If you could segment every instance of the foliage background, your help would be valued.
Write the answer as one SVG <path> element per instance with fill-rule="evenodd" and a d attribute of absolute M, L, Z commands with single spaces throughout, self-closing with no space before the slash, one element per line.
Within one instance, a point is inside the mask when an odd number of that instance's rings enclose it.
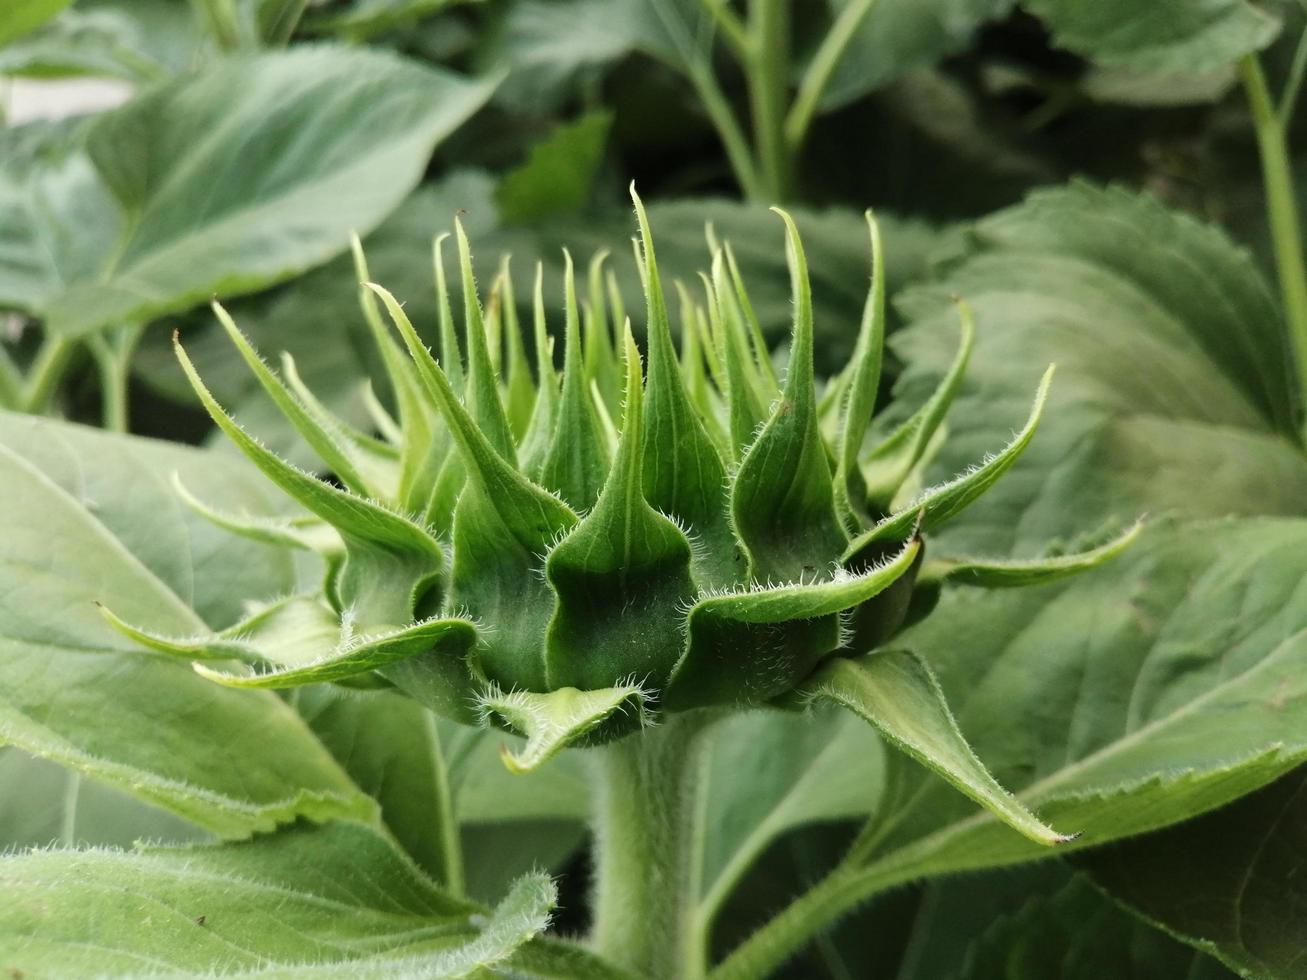
<path fill-rule="evenodd" d="M 486 283 L 506 250 L 522 285 L 537 259 L 558 282 L 563 243 L 580 257 L 607 247 L 628 308 L 639 309 L 626 186 L 633 179 L 650 205 L 666 277 L 693 289 L 705 259 L 704 222 L 734 244 L 769 337 L 783 339 L 791 310 L 780 231 L 764 204 L 783 197 L 803 231 L 814 276 L 819 363 L 837 370 L 852 349 L 867 278 L 862 208 L 875 207 L 885 229 L 894 330 L 884 425 L 925 399 L 953 355 L 949 297 L 961 294 L 977 311 L 978 343 L 931 478 L 947 477 L 1007 438 L 1043 365 L 1060 364 L 1046 427 L 1012 478 L 947 531 L 954 551 L 1020 555 L 1149 513 L 1152 527 L 1129 557 L 1078 582 L 992 598 L 953 590 L 910 640 L 935 666 L 969 740 L 1002 782 L 1096 846 L 1040 862 L 949 790 L 887 756 L 863 730 L 824 716 L 797 730 L 750 715 L 716 741 L 705 903 L 723 898 L 713 942 L 723 954 L 833 862 L 868 813 L 885 829 L 866 849 L 871 904 L 790 966 L 794 976 L 1036 977 L 1053 961 L 1064 976 L 1302 976 L 1307 816 L 1298 766 L 1307 760 L 1303 567 L 1307 486 L 1300 402 L 1255 136 L 1237 65 L 1254 50 L 1284 105 L 1292 178 L 1303 178 L 1303 117 L 1291 113 L 1303 66 L 1304 9 L 1294 2 L 985 0 L 878 0 L 853 32 L 798 145 L 772 152 L 758 113 L 759 85 L 799 100 L 828 33 L 856 0 L 796 0 L 788 53 L 753 73 L 708 26 L 713 4 L 679 0 L 332 0 L 291 15 L 293 2 L 21 1 L 0 25 L 0 73 L 20 79 L 104 78 L 127 84 L 132 98 L 109 112 L 0 128 L 0 308 L 7 311 L 0 382 L 6 558 L 0 566 L 0 741 L 0 837 L 8 847 L 239 835 L 289 818 L 364 808 L 344 773 L 380 801 L 390 827 L 422 864 L 421 816 L 402 809 L 423 787 L 390 785 L 393 768 L 425 766 L 422 718 L 379 696 L 256 701 L 111 650 L 88 598 L 106 578 L 132 578 L 143 609 L 177 598 L 179 622 L 220 627 L 235 620 L 241 600 L 289 590 L 303 571 L 225 537 L 177 505 L 166 475 L 173 470 L 223 504 L 269 514 L 281 505 L 212 433 L 174 362 L 167 338 L 179 328 L 215 393 L 274 448 L 309 463 L 200 306 L 217 294 L 263 351 L 290 350 L 303 377 L 334 410 L 365 424 L 363 378 L 375 372 L 347 251 L 350 231 L 363 235 L 373 277 L 403 299 L 420 327 L 434 324 L 430 238 L 462 213 Z M 490 901 L 533 864 L 564 872 L 561 930 L 584 928 L 583 778 L 566 762 L 524 785 L 497 768 L 494 739 L 453 730 L 440 733 L 466 846 L 470 893 Z M 122 432 L 33 422 L 29 411 Z M 711 886 L 739 874 L 745 885 L 727 899 Z M 62 609 L 52 633 L 32 609 Z M 55 659 L 73 685 L 46 684 Z M 278 797 L 291 770 L 298 797 Z M 217 725 L 232 741 L 196 737 Z"/>

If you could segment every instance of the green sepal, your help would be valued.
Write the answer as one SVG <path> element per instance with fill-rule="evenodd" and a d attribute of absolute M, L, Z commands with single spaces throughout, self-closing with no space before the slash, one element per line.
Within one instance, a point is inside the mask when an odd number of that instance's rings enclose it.
<path fill-rule="evenodd" d="M 536 367 L 536 394 L 531 416 L 526 432 L 519 445 L 519 462 L 521 471 L 531 479 L 538 481 L 557 418 L 559 394 L 559 381 L 553 358 L 553 340 L 548 334 L 543 291 L 543 264 L 537 262 L 533 291 L 533 326 Z"/>
<path fill-rule="evenodd" d="M 510 531 L 489 492 L 474 482 L 461 494 L 453 520 L 453 558 L 449 597 L 451 607 L 461 609 L 479 621 L 496 624 L 494 629 L 486 632 L 474 658 L 487 679 L 516 688 L 547 691 L 545 656 L 546 630 L 558 603 L 543 574 L 545 547 L 527 547 Z"/>
<path fill-rule="evenodd" d="M 1032 439 L 1042 416 L 1054 370 L 1051 365 L 1041 380 L 1029 418 L 1024 426 L 1004 449 L 973 469 L 941 485 L 927 489 L 908 505 L 877 523 L 873 528 L 858 537 L 847 547 L 846 559 L 857 554 L 874 542 L 902 540 L 919 524 L 921 531 L 930 531 L 949 520 L 990 488 L 1016 461 Z"/>
<path fill-rule="evenodd" d="M 601 743 L 639 729 L 646 724 L 647 692 L 637 684 L 625 684 L 597 690 L 560 689 L 542 694 L 517 691 L 503 692 L 493 689 L 480 698 L 482 716 L 488 723 L 500 725 L 526 738 L 526 744 L 516 753 L 506 743 L 499 751 L 506 767 L 514 773 L 526 773 L 537 769 L 564 748 Z"/>
<path fill-rule="evenodd" d="M 238 660 L 253 665 L 299 666 L 317 661 L 337 646 L 341 631 L 340 617 L 320 599 L 310 596 L 292 596 L 264 606 L 225 630 L 185 637 L 170 636 L 142 629 L 124 621 L 108 608 L 98 603 L 101 614 L 114 629 L 150 650 L 191 661 L 202 660 Z"/>
<path fill-rule="evenodd" d="M 1027 838 L 1042 845 L 1065 843 L 1075 837 L 1058 833 L 1037 819 L 1018 799 L 1004 790 L 970 748 L 951 714 L 938 683 L 928 666 L 911 651 L 880 651 L 854 660 L 834 657 L 795 692 L 798 697 L 811 701 L 828 699 L 858 715 L 879 731 L 891 744 L 923 764 Z"/>
<path fill-rule="evenodd" d="M 884 645 L 907 625 L 914 606 L 930 587 L 921 587 L 919 580 L 929 546 L 918 537 L 921 546 L 911 566 L 888 587 L 874 597 L 851 611 L 845 622 L 848 640 L 847 647 L 856 654 L 864 654 Z M 853 572 L 878 565 L 895 555 L 902 543 L 895 541 L 878 541 L 872 543 L 845 562 L 845 567 Z"/>
<path fill-rule="evenodd" d="M 304 409 L 343 444 L 348 455 L 372 496 L 388 500 L 397 499 L 401 474 L 401 453 L 398 447 L 362 431 L 333 414 L 308 387 L 299 375 L 293 356 L 288 352 L 282 352 L 280 359 L 285 384 L 300 401 Z"/>
<path fill-rule="evenodd" d="M 420 376 L 445 419 L 458 445 L 465 465 L 513 538 L 528 552 L 543 554 L 561 534 L 577 524 L 576 514 L 560 499 L 524 477 L 491 444 L 458 398 L 444 372 L 421 342 L 401 306 L 389 292 L 374 284 L 369 284 L 382 301 L 415 360 Z"/>
<path fill-rule="evenodd" d="M 392 628 L 412 621 L 419 601 L 431 601 L 430 591 L 442 578 L 446 558 L 437 540 L 415 522 L 376 503 L 331 486 L 284 461 L 256 441 L 225 412 L 206 387 L 178 340 L 174 338 L 175 351 L 190 383 L 212 418 L 248 459 L 286 493 L 337 529 L 347 553 L 334 582 L 338 609 L 352 608 L 363 629 Z"/>
<path fill-rule="evenodd" d="M 695 579 L 715 588 L 743 580 L 745 563 L 730 527 L 724 462 L 686 389 L 674 346 L 651 233 L 644 205 L 631 188 L 640 228 L 647 287 L 648 378 L 642 437 L 645 455 L 653 464 L 643 467 L 642 490 L 648 505 L 679 522 L 701 545 L 692 556 Z"/>
<path fill-rule="evenodd" d="M 732 459 L 739 461 L 768 416 L 771 403 L 761 382 L 749 344 L 737 317 L 729 315 L 723 306 L 719 293 L 707 275 L 701 273 L 707 304 L 707 318 L 712 342 L 710 348 L 715 352 L 724 376 L 728 424 Z"/>
<path fill-rule="evenodd" d="M 234 346 L 261 386 L 284 416 L 332 472 L 348 489 L 365 496 L 372 495 L 372 489 L 359 471 L 342 433 L 332 429 L 305 407 L 267 365 L 238 328 L 226 310 L 214 300 L 211 308 Z"/>
<path fill-rule="evenodd" d="M 871 242 L 872 273 L 870 287 L 846 384 L 839 382 L 834 384 L 836 400 L 842 407 L 835 481 L 836 502 L 847 529 L 858 530 L 870 522 L 863 501 L 867 499 L 865 478 L 859 466 L 859 455 L 873 414 L 883 366 L 885 331 L 885 276 L 883 250 L 879 226 L 869 209 L 865 214 Z"/>
<path fill-rule="evenodd" d="M 555 492 L 575 510 L 584 511 L 593 506 L 604 484 L 609 466 L 609 450 L 600 425 L 586 374 L 572 259 L 565 249 L 565 348 L 560 400 L 551 440 L 541 468 L 540 483 Z"/>
<path fill-rule="evenodd" d="M 315 515 L 302 515 L 290 517 L 255 517 L 233 514 L 213 508 L 192 494 L 182 482 L 178 473 L 174 472 L 172 478 L 173 490 L 193 512 L 218 527 L 245 538 L 276 546 L 311 551 L 320 555 L 328 562 L 339 562 L 344 556 L 344 544 L 335 528 Z"/>
<path fill-rule="evenodd" d="M 914 565 L 921 543 L 912 540 L 889 562 L 856 575 L 842 573 L 827 581 L 747 589 L 700 598 L 686 616 L 686 649 L 661 700 L 665 708 L 677 710 L 722 703 L 745 705 L 763 703 L 783 694 L 809 674 L 825 656 L 842 646 L 846 635 L 839 615 L 870 600 L 889 587 Z"/>
<path fill-rule="evenodd" d="M 433 407 L 424 396 L 423 389 L 413 364 L 384 323 L 376 295 L 365 285 L 371 278 L 360 240 L 354 235 L 352 245 L 361 309 L 373 340 L 382 357 L 399 413 L 397 423 L 379 403 L 369 384 L 365 391 L 365 402 L 376 426 L 400 451 L 400 471 L 395 498 L 398 507 L 409 513 L 426 513 L 441 464 L 449 454 L 450 438 Z M 443 533 L 447 529 L 437 525 L 437 530 Z"/>
<path fill-rule="evenodd" d="M 214 669 L 199 661 L 193 664 L 195 671 L 208 679 L 231 687 L 281 689 L 317 683 L 337 682 L 365 674 L 420 655 L 456 658 L 463 657 L 476 641 L 478 631 L 471 622 L 461 619 L 433 619 L 418 622 L 396 630 L 353 638 L 344 638 L 326 654 L 310 662 L 242 675 Z"/>
<path fill-rule="evenodd" d="M 532 415 L 536 394 L 525 349 L 511 276 L 510 256 L 504 255 L 501 260 L 498 291 L 506 352 L 505 410 L 513 436 L 519 446 L 526 433 Z"/>
<path fill-rule="evenodd" d="M 466 380 L 461 349 L 453 315 L 443 256 L 443 246 L 446 239 L 450 237 L 448 231 L 434 236 L 432 247 L 432 253 L 436 294 L 440 361 L 454 390 L 462 396 L 466 388 Z"/>
<path fill-rule="evenodd" d="M 978 586 L 984 588 L 1003 588 L 1041 585 L 1093 569 L 1122 553 L 1141 533 L 1144 525 L 1141 520 L 1113 539 L 1097 547 L 1079 552 L 1028 559 L 1008 559 L 945 558 L 931 560 L 924 565 L 921 575 L 922 581 L 929 584 L 947 583 Z"/>
<path fill-rule="evenodd" d="M 548 629 L 546 656 L 546 679 L 549 687 L 603 688 L 631 676 L 660 687 L 681 655 L 683 640 L 679 629 L 685 604 L 696 591 L 690 572 L 691 550 L 688 540 L 674 522 L 648 505 L 642 492 L 644 462 L 642 376 L 638 351 L 628 330 L 625 336 L 626 381 L 623 426 L 617 455 L 595 507 L 550 553 L 545 566 L 547 577 L 559 600 Z"/>
<path fill-rule="evenodd" d="M 731 505 L 734 526 L 748 556 L 750 577 L 755 580 L 793 580 L 829 565 L 846 549 L 847 537 L 835 509 L 831 469 L 818 425 L 813 368 L 813 327 L 811 294 L 806 262 L 796 227 L 789 215 L 778 211 L 786 225 L 789 245 L 788 254 L 795 297 L 794 333 L 784 388 L 766 424 L 746 452 L 733 483 Z"/>
<path fill-rule="evenodd" d="M 516 465 L 515 443 L 500 395 L 497 374 L 489 350 L 486 326 L 473 273 L 469 242 L 460 221 L 456 217 L 455 225 L 463 290 L 468 378 L 463 398 L 468 412 L 490 445 L 511 465 Z"/>
<path fill-rule="evenodd" d="M 605 286 L 604 263 L 608 257 L 607 250 L 601 250 L 592 257 L 587 270 L 587 301 L 583 313 L 584 362 L 588 381 L 597 387 L 609 414 L 619 412 L 621 405 L 621 379 L 614 347 L 613 331 L 620 331 L 626 317 L 620 303 L 612 312 L 611 318 Z"/>
<path fill-rule="evenodd" d="M 767 343 L 763 334 L 760 321 L 757 316 L 746 288 L 730 242 L 725 240 L 721 245 L 734 296 L 749 331 L 759 368 L 764 375 L 771 390 L 779 390 L 779 382 Z M 710 250 L 716 252 L 716 247 Z"/>
<path fill-rule="evenodd" d="M 895 497 L 913 469 L 924 456 L 956 395 L 966 370 L 974 342 L 974 321 L 969 305 L 958 300 L 961 334 L 958 351 L 948 371 L 928 401 L 878 445 L 862 458 L 859 464 L 865 488 L 865 498 L 869 511 L 878 516 L 888 513 Z M 856 453 L 862 443 L 859 438 L 859 445 L 851 447 Z"/>

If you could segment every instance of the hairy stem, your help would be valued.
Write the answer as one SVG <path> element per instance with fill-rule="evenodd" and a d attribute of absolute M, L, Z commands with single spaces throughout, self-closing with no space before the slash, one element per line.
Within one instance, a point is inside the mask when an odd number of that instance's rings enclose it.
<path fill-rule="evenodd" d="M 694 925 L 702 828 L 699 820 L 698 793 L 701 743 L 708 716 L 704 711 L 673 716 L 662 725 L 637 733 L 601 749 L 595 822 L 595 922 L 592 941 L 598 952 L 620 966 L 659 980 L 693 980 L 704 975 L 703 949 Z"/>
<path fill-rule="evenodd" d="M 1293 352 L 1300 399 L 1307 399 L 1307 266 L 1304 262 L 1302 237 L 1285 129 L 1271 97 L 1261 65 L 1255 55 L 1247 55 L 1240 61 L 1240 72 L 1252 115 L 1261 159 L 1268 217 L 1291 346 Z"/>
<path fill-rule="evenodd" d="M 740 945 L 709 975 L 709 980 L 750 980 L 771 975 L 825 930 L 870 897 L 911 877 L 895 870 L 880 874 L 870 873 L 848 863 L 839 866 Z"/>

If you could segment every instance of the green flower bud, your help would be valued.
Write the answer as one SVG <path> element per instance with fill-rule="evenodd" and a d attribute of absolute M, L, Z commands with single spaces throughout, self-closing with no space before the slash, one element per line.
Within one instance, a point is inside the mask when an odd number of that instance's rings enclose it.
<path fill-rule="evenodd" d="M 107 615 L 140 643 L 194 659 L 206 677 L 240 687 L 281 687 L 318 682 L 392 685 L 460 722 L 490 721 L 528 736 L 527 747 L 507 761 L 515 768 L 532 768 L 566 744 L 594 744 L 633 731 L 660 713 L 721 706 L 782 705 L 826 660 L 877 649 L 930 604 L 950 577 L 984 585 L 1028 584 L 1089 567 L 1122 549 L 1134 531 L 1090 553 L 1018 564 L 928 559 L 922 537 L 965 508 L 1013 464 L 1035 433 L 1052 372 L 1041 381 L 1029 420 L 1010 445 L 951 482 L 913 494 L 965 368 L 973 331 L 964 306 L 958 360 L 934 397 L 882 441 L 868 439 L 884 344 L 884 274 L 878 232 L 870 214 L 873 274 L 855 356 L 820 392 L 813 370 L 813 314 L 806 260 L 794 222 L 784 213 L 795 313 L 787 366 L 779 379 L 730 247 L 714 247 L 702 303 L 681 292 L 681 348 L 675 348 L 647 217 L 635 196 L 642 246 L 637 257 L 647 297 L 643 359 L 599 255 L 591 264 L 587 308 L 582 315 L 570 255 L 566 261 L 562 371 L 557 372 L 545 323 L 542 275 L 536 270 L 533 379 L 506 259 L 483 312 L 462 227 L 456 229 L 464 306 L 460 346 L 436 240 L 440 357 L 430 353 L 393 295 L 368 282 L 366 261 L 355 243 L 362 307 L 387 371 L 396 416 L 371 398 L 378 438 L 336 419 L 301 382 L 287 358 L 281 378 L 264 363 L 221 308 L 218 317 L 263 387 L 336 478 L 332 484 L 294 468 L 252 439 L 219 406 L 178 344 L 182 365 L 210 415 L 254 464 L 307 510 L 308 517 L 277 523 L 217 514 L 186 493 L 187 501 L 225 528 L 322 555 L 328 570 L 321 594 L 281 600 L 221 634 L 183 639 L 154 636 Z"/>

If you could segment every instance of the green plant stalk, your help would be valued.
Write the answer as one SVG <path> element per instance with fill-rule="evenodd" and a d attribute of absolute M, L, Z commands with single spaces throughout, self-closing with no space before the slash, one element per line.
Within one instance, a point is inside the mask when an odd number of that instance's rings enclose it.
<path fill-rule="evenodd" d="M 94 335 L 88 340 L 88 346 L 96 363 L 101 385 L 102 424 L 105 429 L 115 432 L 129 432 L 129 409 L 128 390 L 131 360 L 143 330 L 143 324 L 120 326 L 108 332 Z"/>
<path fill-rule="evenodd" d="M 48 336 L 43 341 L 29 372 L 21 410 L 31 414 L 42 414 L 48 409 L 53 395 L 71 360 L 76 348 L 74 343 L 62 337 Z"/>
<path fill-rule="evenodd" d="M 785 138 L 785 123 L 787 108 L 787 90 L 790 71 L 789 56 L 789 0 L 751 0 L 749 7 L 749 56 L 744 63 L 749 93 L 756 151 L 759 163 L 761 189 L 771 204 L 783 203 L 789 195 L 792 170 L 791 154 Z"/>
<path fill-rule="evenodd" d="M 657 980 L 693 980 L 705 974 L 703 942 L 694 920 L 698 887 L 702 828 L 698 795 L 702 738 L 711 715 L 702 711 L 672 716 L 665 722 L 600 749 L 595 820 L 595 923 L 591 941 L 599 953 L 616 964 Z"/>
<path fill-rule="evenodd" d="M 1260 154 L 1268 217 L 1291 347 L 1293 352 L 1300 399 L 1307 398 L 1307 265 L 1304 260 L 1301 230 L 1284 125 L 1271 97 L 1264 73 L 1256 55 L 1247 55 L 1240 61 L 1240 72 L 1252 115 Z"/>
<path fill-rule="evenodd" d="M 439 842 L 444 872 L 444 882 L 453 895 L 464 896 L 466 887 L 458 819 L 454 809 L 454 801 L 448 777 L 448 770 L 434 715 L 427 713 L 425 719 L 428 738 L 433 750 L 435 778 L 437 782 L 438 804 L 436 816 Z"/>
<path fill-rule="evenodd" d="M 802 148 L 809 127 L 830 80 L 858 29 L 878 0 L 854 0 L 844 7 L 819 47 L 800 84 L 798 92 L 785 120 L 784 135 L 792 169 Z"/>

